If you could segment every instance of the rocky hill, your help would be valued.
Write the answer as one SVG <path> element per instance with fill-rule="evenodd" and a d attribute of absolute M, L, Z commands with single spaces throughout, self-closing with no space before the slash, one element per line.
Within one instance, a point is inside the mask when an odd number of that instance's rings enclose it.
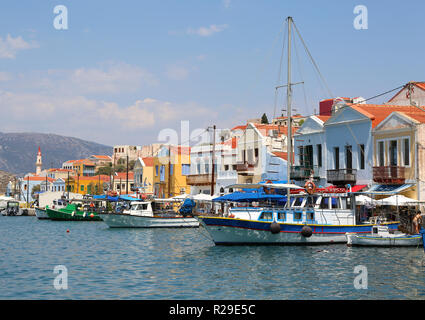
<path fill-rule="evenodd" d="M 0 133 L 0 170 L 19 175 L 23 175 L 29 172 L 35 172 L 35 164 L 38 147 L 41 146 L 42 156 L 43 168 L 57 167 L 61 167 L 64 161 L 85 158 L 91 155 L 112 155 L 112 147 L 71 137 L 62 136 L 53 134 L 31 133 Z"/>
<path fill-rule="evenodd" d="M 12 181 L 16 178 L 15 177 L 14 175 L 4 171 L 0 170 L 0 195 L 5 194 L 6 192 L 7 184 L 10 182 L 8 181 Z"/>

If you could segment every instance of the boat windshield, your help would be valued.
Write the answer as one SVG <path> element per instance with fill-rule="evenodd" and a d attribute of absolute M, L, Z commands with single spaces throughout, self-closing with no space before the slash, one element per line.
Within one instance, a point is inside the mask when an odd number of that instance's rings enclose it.
<path fill-rule="evenodd" d="M 9 207 L 18 207 L 19 205 L 19 203 L 15 202 L 9 202 Z"/>
<path fill-rule="evenodd" d="M 148 208 L 148 204 L 146 203 L 135 203 L 137 204 L 132 204 L 130 210 L 147 210 Z"/>

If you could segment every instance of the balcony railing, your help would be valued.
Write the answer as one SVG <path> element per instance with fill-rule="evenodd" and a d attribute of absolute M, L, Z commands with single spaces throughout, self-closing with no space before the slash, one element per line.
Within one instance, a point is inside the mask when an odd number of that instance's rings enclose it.
<path fill-rule="evenodd" d="M 291 169 L 291 173 L 290 175 L 292 180 L 304 180 L 308 178 L 312 175 L 316 178 L 319 177 L 319 167 L 317 166 L 293 166 Z"/>
<path fill-rule="evenodd" d="M 404 167 L 394 166 L 381 166 L 379 167 L 373 167 L 373 178 L 374 182 L 380 183 L 383 184 L 404 184 L 405 180 L 405 169 Z"/>
<path fill-rule="evenodd" d="M 206 185 L 211 184 L 212 179 L 212 175 L 210 174 L 199 174 L 195 175 L 188 175 L 187 178 L 187 184 L 190 185 Z"/>
<path fill-rule="evenodd" d="M 356 183 L 356 179 L 357 171 L 356 169 L 338 169 L 336 170 L 327 170 L 327 182 L 333 184 L 337 186 L 344 186 L 347 184 L 352 184 L 352 185 Z"/>
<path fill-rule="evenodd" d="M 236 169 L 236 171 L 240 174 L 253 174 L 254 172 L 254 164 L 250 164 L 247 162 L 241 164 L 237 164 Z"/>

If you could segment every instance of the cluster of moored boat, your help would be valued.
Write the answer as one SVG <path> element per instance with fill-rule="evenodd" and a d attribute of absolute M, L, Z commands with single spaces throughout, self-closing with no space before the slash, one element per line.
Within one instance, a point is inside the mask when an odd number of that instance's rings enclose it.
<path fill-rule="evenodd" d="M 46 219 L 64 221 L 102 221 L 112 228 L 167 228 L 204 227 L 216 245 L 285 245 L 302 244 L 306 245 L 344 243 L 350 246 L 423 246 L 422 234 L 407 234 L 399 231 L 400 222 L 390 220 L 384 214 L 373 220 L 364 217 L 356 205 L 356 198 L 359 194 L 349 192 L 321 191 L 311 192 L 295 185 L 267 183 L 269 184 L 241 185 L 233 186 L 242 189 L 258 189 L 254 192 L 246 192 L 246 197 L 230 198 L 220 203 L 221 208 L 226 208 L 223 213 L 202 215 L 196 213 L 197 203 L 189 197 L 185 199 L 151 199 L 120 202 L 115 199 L 114 205 L 108 205 L 108 199 L 69 200 L 60 198 L 50 206 L 36 208 L 36 216 L 40 219 Z M 292 194 L 284 195 L 278 191 L 283 189 L 296 191 Z M 260 190 L 275 190 L 265 193 L 258 192 Z M 221 202 L 220 198 L 214 200 Z"/>

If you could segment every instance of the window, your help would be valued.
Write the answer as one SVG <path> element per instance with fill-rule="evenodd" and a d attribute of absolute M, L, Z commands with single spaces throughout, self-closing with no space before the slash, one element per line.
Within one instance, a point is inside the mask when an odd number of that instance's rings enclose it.
<path fill-rule="evenodd" d="M 284 212 L 278 212 L 277 215 L 277 219 L 280 220 L 286 220 L 286 213 Z"/>
<path fill-rule="evenodd" d="M 237 165 L 232 165 L 232 170 L 235 171 L 237 170 Z"/>
<path fill-rule="evenodd" d="M 299 197 L 295 198 L 295 200 L 293 204 L 293 206 L 298 206 L 298 207 L 302 205 L 304 199 L 302 197 Z"/>
<path fill-rule="evenodd" d="M 186 175 L 185 176 L 190 174 L 190 164 L 182 164 L 182 175 Z"/>
<path fill-rule="evenodd" d="M 81 185 L 80 190 L 83 191 L 84 191 L 84 185 Z"/>
<path fill-rule="evenodd" d="M 322 167 L 322 146 L 323 145 L 319 144 L 317 146 L 317 161 L 319 162 L 317 162 L 319 167 Z"/>
<path fill-rule="evenodd" d="M 365 169 L 365 149 L 364 144 L 360 144 L 359 147 L 359 169 Z"/>
<path fill-rule="evenodd" d="M 224 165 L 224 170 L 227 171 L 229 170 L 229 165 Z"/>
<path fill-rule="evenodd" d="M 339 170 L 339 147 L 335 147 L 334 150 L 334 168 L 335 170 Z"/>
<path fill-rule="evenodd" d="M 315 220 L 314 219 L 314 211 L 308 211 L 310 212 L 306 212 L 306 220 L 311 221 Z"/>
<path fill-rule="evenodd" d="M 329 209 L 329 198 L 327 197 L 322 197 L 320 204 L 320 209 Z"/>
<path fill-rule="evenodd" d="M 170 175 L 173 175 L 174 169 L 174 168 L 173 164 L 171 164 L 169 165 Z"/>
<path fill-rule="evenodd" d="M 383 167 L 385 165 L 384 152 L 384 143 L 383 141 L 379 141 L 378 144 L 378 166 Z"/>
<path fill-rule="evenodd" d="M 352 169 L 352 147 L 350 144 L 349 146 L 345 146 L 346 156 L 346 169 Z"/>
<path fill-rule="evenodd" d="M 264 212 L 262 212 L 259 218 L 259 220 L 272 220 L 273 218 L 273 213 L 268 211 Z"/>
<path fill-rule="evenodd" d="M 330 198 L 332 199 L 331 203 L 332 207 L 332 209 L 338 209 L 339 207 L 339 198 L 334 197 Z"/>
<path fill-rule="evenodd" d="M 302 220 L 302 211 L 295 211 L 294 214 L 294 220 Z"/>
<path fill-rule="evenodd" d="M 205 173 L 208 174 L 209 172 L 209 164 L 205 164 Z"/>
<path fill-rule="evenodd" d="M 389 148 L 390 156 L 390 165 L 393 166 L 397 166 L 397 140 L 392 140 L 391 139 Z"/>
<path fill-rule="evenodd" d="M 409 139 L 403 139 L 403 150 L 404 166 L 410 166 L 410 144 Z"/>
<path fill-rule="evenodd" d="M 158 165 L 156 165 L 155 168 L 155 173 L 156 171 L 155 176 L 158 176 Z"/>

